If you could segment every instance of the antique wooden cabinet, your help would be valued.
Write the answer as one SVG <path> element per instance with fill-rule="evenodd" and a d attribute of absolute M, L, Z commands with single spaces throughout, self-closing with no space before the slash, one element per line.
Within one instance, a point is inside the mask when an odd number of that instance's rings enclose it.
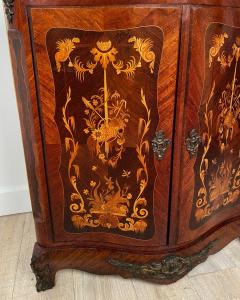
<path fill-rule="evenodd" d="M 136 277 L 160 283 L 169 283 L 177 280 L 212 254 L 240 235 L 240 5 L 239 0 L 65 0 L 4 0 L 9 39 L 26 160 L 37 238 L 33 253 L 31 266 L 36 275 L 38 292 L 53 287 L 56 271 L 65 268 L 74 268 L 99 274 L 119 274 L 124 277 Z"/>

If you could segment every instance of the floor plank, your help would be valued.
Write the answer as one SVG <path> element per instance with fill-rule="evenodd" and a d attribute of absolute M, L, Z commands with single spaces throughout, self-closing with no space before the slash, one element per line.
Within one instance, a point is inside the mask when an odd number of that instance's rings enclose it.
<path fill-rule="evenodd" d="M 232 258 L 226 250 L 228 247 L 232 247 L 230 243 L 228 246 L 220 251 L 214 255 L 209 256 L 206 262 L 199 265 L 194 268 L 188 275 L 190 277 L 196 276 L 197 275 L 209 273 L 216 272 L 220 270 L 223 270 L 235 267 L 236 265 L 235 261 Z M 239 242 L 239 246 L 240 248 L 240 244 Z"/>
<path fill-rule="evenodd" d="M 17 265 L 21 243 L 23 235 L 23 231 L 26 215 L 24 214 L 18 214 L 20 215 L 1 217 L 0 220 L 0 239 L 1 243 L 0 252 L 0 299 L 3 300 L 8 299 L 6 300 L 12 299 L 13 288 L 14 284 L 16 271 L 17 269 Z"/>
<path fill-rule="evenodd" d="M 37 293 L 35 287 L 35 277 L 31 270 L 30 265 L 30 261 L 32 254 L 33 247 L 35 240 L 35 234 L 32 215 L 27 213 L 23 234 L 24 238 L 21 247 L 19 256 L 18 267 L 16 275 L 16 279 L 14 287 L 13 296 L 13 300 L 31 300 L 35 299 L 44 300 L 50 299 L 65 300 L 74 300 L 74 292 L 72 270 L 65 270 L 57 273 L 56 278 L 56 287 L 53 289 L 46 292 L 41 293 Z"/>
<path fill-rule="evenodd" d="M 132 280 L 124 280 L 123 278 L 116 276 L 99 276 L 82 272 L 77 271 L 73 271 L 75 294 L 76 295 L 75 299 L 80 300 L 129 300 L 136 300 L 138 299 L 136 295 L 135 291 L 132 285 Z"/>
<path fill-rule="evenodd" d="M 141 295 L 143 295 L 144 294 L 148 296 L 144 299 L 153 300 L 157 300 L 155 299 L 162 300 L 168 299 L 173 300 L 199 300 L 200 298 L 197 293 L 193 288 L 190 283 L 187 277 L 181 279 L 177 282 L 173 284 L 161 286 L 156 284 L 148 283 L 142 282 L 144 281 L 133 280 L 133 282 L 136 292 L 137 290 L 138 299 L 141 299 Z"/>
<path fill-rule="evenodd" d="M 190 277 L 189 280 L 192 286 L 196 291 L 200 295 L 201 299 L 214 300 L 227 300 L 240 299 L 240 287 L 239 283 L 240 279 L 240 272 L 239 268 L 234 268 L 232 269 L 227 269 L 212 273 L 202 274 L 198 276 Z"/>
<path fill-rule="evenodd" d="M 224 253 L 226 253 L 226 255 L 228 255 L 233 262 L 235 266 L 236 267 L 240 268 L 240 238 L 237 239 L 230 243 L 227 247 L 223 249 Z"/>

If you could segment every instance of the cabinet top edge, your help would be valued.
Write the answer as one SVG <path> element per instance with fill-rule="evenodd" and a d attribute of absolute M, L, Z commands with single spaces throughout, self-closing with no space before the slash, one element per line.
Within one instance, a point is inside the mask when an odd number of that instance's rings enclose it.
<path fill-rule="evenodd" d="M 33 6 L 31 7 L 38 6 L 100 6 L 109 5 L 113 6 L 122 5 L 160 5 L 196 5 L 217 6 L 221 6 L 240 7 L 240 0 L 2 0 L 7 3 L 14 2 L 19 4 L 22 6 Z"/>
<path fill-rule="evenodd" d="M 181 7 L 187 5 L 211 7 L 219 7 L 240 8 L 240 0 L 2 0 L 3 2 L 7 21 L 10 28 L 18 27 L 17 23 L 18 24 L 25 20 L 26 20 L 26 9 L 29 8 L 42 7 L 40 8 L 75 7 L 110 7 L 127 6 L 131 7 L 133 6 L 140 7 L 153 6 L 151 7 L 157 6 L 166 7 L 170 6 Z M 15 21 L 16 18 L 19 21 Z"/>

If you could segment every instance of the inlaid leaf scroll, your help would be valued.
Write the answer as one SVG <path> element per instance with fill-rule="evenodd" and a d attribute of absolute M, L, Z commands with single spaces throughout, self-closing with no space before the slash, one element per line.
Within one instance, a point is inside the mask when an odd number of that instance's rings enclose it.
<path fill-rule="evenodd" d="M 47 46 L 55 84 L 56 107 L 55 120 L 58 128 L 62 146 L 62 153 L 60 171 L 65 193 L 65 229 L 70 232 L 102 231 L 127 235 L 143 238 L 148 238 L 154 233 L 153 206 L 154 183 L 156 176 L 153 153 L 150 149 L 150 141 L 156 130 L 158 123 L 157 100 L 157 84 L 163 38 L 161 29 L 153 26 L 124 30 L 100 32 L 61 28 L 50 30 L 47 35 Z"/>

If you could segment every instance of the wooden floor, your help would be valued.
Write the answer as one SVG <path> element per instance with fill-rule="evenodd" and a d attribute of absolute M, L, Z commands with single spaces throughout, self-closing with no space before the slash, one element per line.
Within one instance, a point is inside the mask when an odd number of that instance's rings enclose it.
<path fill-rule="evenodd" d="M 33 246 L 35 238 L 32 214 L 20 214 L 15 216 L 0 217 L 0 300 L 11 299 L 25 300 L 44 299 L 63 299 L 70 300 L 74 299 L 85 300 L 129 300 L 184 299 L 202 299 L 206 300 L 215 299 L 219 300 L 224 299 L 240 299 L 240 240 L 235 240 L 219 253 L 208 258 L 208 261 L 197 267 L 184 278 L 176 283 L 168 286 L 162 286 L 148 283 L 138 280 L 125 280 L 115 276 L 97 276 L 80 271 L 66 270 L 58 272 L 56 276 L 56 287 L 46 292 L 37 293 L 35 289 L 35 278 L 29 266 Z"/>

